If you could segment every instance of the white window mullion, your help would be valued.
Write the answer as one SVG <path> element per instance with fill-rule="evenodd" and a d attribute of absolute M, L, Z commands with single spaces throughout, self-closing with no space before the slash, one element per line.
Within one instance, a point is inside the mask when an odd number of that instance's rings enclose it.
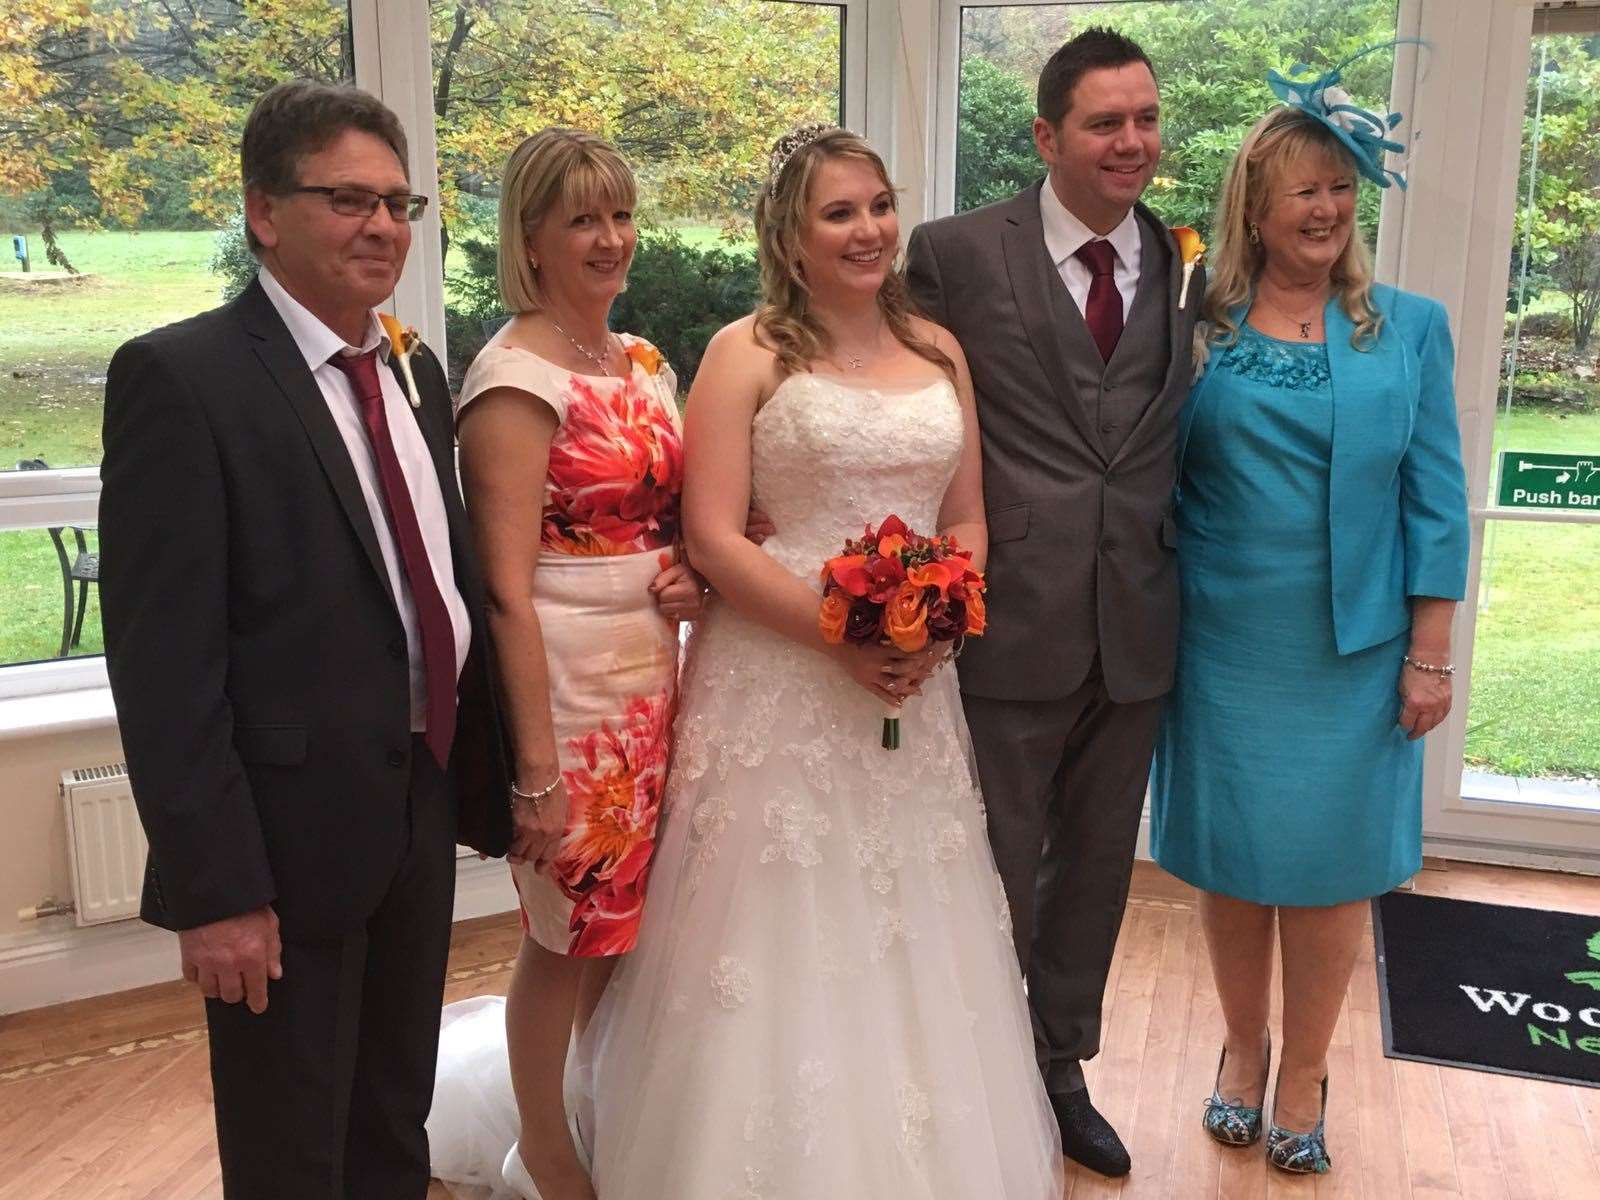
<path fill-rule="evenodd" d="M 439 359 L 446 360 L 442 243 L 428 5 L 426 0 L 349 0 L 357 85 L 375 94 L 398 115 L 407 135 L 410 161 L 408 165 L 412 189 L 429 197 L 430 203 L 422 219 L 415 224 L 407 264 L 393 296 L 394 313 L 404 322 L 416 326 Z"/>

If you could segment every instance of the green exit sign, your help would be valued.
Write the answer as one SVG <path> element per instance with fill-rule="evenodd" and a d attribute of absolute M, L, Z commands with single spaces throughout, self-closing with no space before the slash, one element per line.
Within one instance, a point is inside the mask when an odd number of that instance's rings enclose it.
<path fill-rule="evenodd" d="M 1502 507 L 1573 509 L 1600 511 L 1600 452 L 1589 454 L 1560 454 L 1506 450 L 1501 452 L 1498 502 Z"/>

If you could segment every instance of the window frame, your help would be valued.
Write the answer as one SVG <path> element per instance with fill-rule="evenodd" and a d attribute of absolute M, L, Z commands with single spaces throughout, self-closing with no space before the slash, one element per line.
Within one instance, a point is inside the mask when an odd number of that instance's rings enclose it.
<path fill-rule="evenodd" d="M 432 57 L 427 0 L 347 0 L 354 65 L 354 83 L 376 95 L 397 113 L 407 131 L 413 191 L 438 197 L 437 144 L 432 99 Z M 96 521 L 100 491 L 99 464 L 34 471 L 0 471 L 0 533 Z M 392 309 L 401 320 L 416 326 L 442 359 L 445 355 L 444 289 L 439 206 L 434 202 L 415 226 L 411 254 L 392 298 Z M 892 5 L 888 0 L 767 0 L 773 3 L 815 4 L 841 11 L 841 89 L 846 125 L 859 130 L 873 129 L 873 109 L 882 128 L 890 97 L 881 91 L 876 104 L 869 102 L 869 32 L 876 17 L 880 34 L 887 28 L 881 18 Z M 108 686 L 103 654 L 0 666 L 0 701 Z M 890 38 L 878 37 L 879 73 L 892 61 Z"/>

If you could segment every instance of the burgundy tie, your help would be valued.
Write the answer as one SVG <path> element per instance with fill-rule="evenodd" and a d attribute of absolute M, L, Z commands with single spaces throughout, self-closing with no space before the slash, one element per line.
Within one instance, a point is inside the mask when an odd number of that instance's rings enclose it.
<path fill-rule="evenodd" d="M 1122 332 L 1124 319 L 1122 298 L 1114 279 L 1115 253 L 1110 243 L 1102 239 L 1095 239 L 1083 244 L 1074 255 L 1089 268 L 1092 276 L 1084 317 L 1104 361 L 1109 362 Z"/>
<path fill-rule="evenodd" d="M 336 354 L 328 361 L 346 374 L 355 390 L 378 469 L 392 533 L 400 551 L 403 571 L 415 606 L 421 638 L 426 692 L 426 743 L 442 769 L 446 766 L 455 729 L 456 689 L 455 637 L 449 612 L 433 574 L 412 499 L 396 453 L 387 420 L 376 363 L 377 348 L 355 356 Z"/>

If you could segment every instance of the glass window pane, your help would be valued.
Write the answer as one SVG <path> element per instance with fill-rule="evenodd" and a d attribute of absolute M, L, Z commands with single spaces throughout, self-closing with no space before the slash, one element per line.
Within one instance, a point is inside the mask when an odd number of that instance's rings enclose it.
<path fill-rule="evenodd" d="M 91 523 L 80 527 L 24 529 L 0 532 L 0 663 L 8 665 L 68 656 L 100 654 L 103 650 L 98 599 L 97 535 Z"/>
<path fill-rule="evenodd" d="M 0 199 L 0 471 L 98 465 L 105 368 L 115 347 L 132 336 L 215 306 L 254 276 L 239 220 L 238 140 L 248 108 L 268 85 L 296 76 L 334 81 L 352 78 L 348 9 L 343 0 L 285 0 L 269 5 L 223 0 L 197 6 L 205 19 L 179 21 L 173 5 L 159 0 L 98 0 L 64 5 L 25 37 L 0 46 Z M 0 665 L 58 656 L 61 651 L 65 575 L 86 573 L 97 543 L 89 525 L 81 554 L 72 528 L 58 529 L 68 564 L 63 568 L 50 529 L 0 531 Z M 98 653 L 101 647 L 96 583 L 72 583 L 73 609 L 81 588 L 87 603 L 78 646 L 69 654 Z"/>
<path fill-rule="evenodd" d="M 842 6 L 762 0 L 479 0 L 431 5 L 441 198 L 446 240 L 446 310 L 451 377 L 454 383 L 504 315 L 495 282 L 499 181 L 506 156 L 527 134 L 553 124 L 599 132 L 618 146 L 639 176 L 641 240 L 626 292 L 613 311 L 613 324 L 653 340 L 666 354 L 685 386 L 712 331 L 752 307 L 755 291 L 750 219 L 774 139 L 803 121 L 841 121 L 844 12 Z"/>
<path fill-rule="evenodd" d="M 1555 503 L 1582 510 L 1600 505 L 1600 381 L 1596 380 L 1600 305 L 1600 203 L 1594 188 L 1600 165 L 1600 36 L 1535 36 L 1529 67 L 1519 187 L 1490 498 L 1525 507 Z M 1575 806 L 1600 811 L 1600 526 L 1490 520 L 1485 531 L 1465 749 L 1465 796 Z"/>
<path fill-rule="evenodd" d="M 1492 547 L 1486 546 L 1473 661 L 1466 745 L 1467 770 L 1520 779 L 1521 791 L 1531 796 L 1554 780 L 1588 780 L 1587 803 L 1600 809 L 1600 585 L 1600 528 L 1590 525 L 1491 521 Z M 1470 779 L 1463 786 L 1464 794 L 1478 795 Z"/>
<path fill-rule="evenodd" d="M 237 140 L 249 108 L 266 86 L 290 78 L 351 79 L 347 4 L 308 0 L 262 5 L 234 1 L 204 4 L 204 21 L 179 24 L 172 4 L 157 0 L 60 5 L 61 14 L 21 42 L 0 47 L 0 75 L 24 81 L 0 92 L 0 303 L 0 470 L 15 469 L 19 461 L 41 459 L 52 467 L 97 465 L 104 370 L 112 350 L 129 337 L 215 306 L 234 281 L 254 272 L 242 239 L 223 236 L 239 209 Z"/>
<path fill-rule="evenodd" d="M 1170 225 L 1191 225 L 1208 239 L 1222 176 L 1248 128 L 1277 101 L 1264 80 L 1269 69 L 1287 71 L 1297 60 L 1325 70 L 1363 47 L 1391 40 L 1395 36 L 1396 0 L 1162 0 L 1143 2 L 966 7 L 962 12 L 955 210 L 962 211 L 1011 196 L 1046 173 L 1032 141 L 1037 75 L 1059 45 L 1091 26 L 1109 26 L 1134 39 L 1150 55 L 1161 90 L 1163 158 L 1144 201 Z M 1350 65 L 1343 84 L 1358 103 L 1386 108 L 1393 65 L 1393 55 L 1380 52 Z M 1358 211 L 1370 245 L 1375 237 L 1379 203 L 1378 188 L 1363 187 Z"/>

